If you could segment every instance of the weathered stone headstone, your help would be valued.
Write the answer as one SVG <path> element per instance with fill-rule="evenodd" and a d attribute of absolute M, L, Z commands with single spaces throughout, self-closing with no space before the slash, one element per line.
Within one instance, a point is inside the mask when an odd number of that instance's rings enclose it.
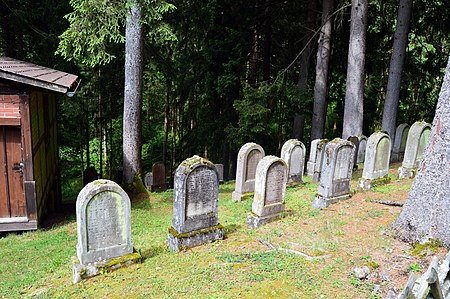
<path fill-rule="evenodd" d="M 367 137 L 363 135 L 358 135 L 359 142 L 359 146 L 357 152 L 357 163 L 363 163 L 365 158 L 366 147 L 367 143 Z"/>
<path fill-rule="evenodd" d="M 222 164 L 215 164 L 216 168 L 218 172 L 219 180 L 220 183 L 224 182 L 224 165 Z"/>
<path fill-rule="evenodd" d="M 255 143 L 247 143 L 242 146 L 238 154 L 237 162 L 236 175 L 236 181 L 235 190 L 232 194 L 232 201 L 240 201 L 244 193 L 250 192 L 254 192 L 256 168 L 259 162 L 265 155 L 264 149 L 259 145 Z"/>
<path fill-rule="evenodd" d="M 288 168 L 288 178 L 287 183 L 289 184 L 296 183 L 300 184 L 304 182 L 302 180 L 304 169 L 306 151 L 305 147 L 303 143 L 296 139 L 291 139 L 286 141 L 283 146 L 281 150 L 281 157 L 285 162 Z"/>
<path fill-rule="evenodd" d="M 144 180 L 144 184 L 147 190 L 151 191 L 152 190 L 153 180 L 153 176 L 152 172 L 149 172 L 145 175 Z"/>
<path fill-rule="evenodd" d="M 98 179 L 98 174 L 95 168 L 91 166 L 90 166 L 86 168 L 83 173 L 83 187 L 87 185 L 89 183 L 93 181 Z"/>
<path fill-rule="evenodd" d="M 320 179 L 322 168 L 323 159 L 326 145 L 327 145 L 328 141 L 327 139 L 321 139 L 317 145 L 316 150 L 316 161 L 314 165 L 314 171 L 312 177 L 312 181 L 313 183 L 317 183 L 321 180 Z"/>
<path fill-rule="evenodd" d="M 353 143 L 355 147 L 353 163 L 353 167 L 354 169 L 358 169 L 357 160 L 358 156 L 359 144 L 359 137 L 357 136 L 350 136 L 346 139 L 349 141 Z"/>
<path fill-rule="evenodd" d="M 388 176 L 390 156 L 391 152 L 391 143 L 390 138 L 385 132 L 375 132 L 368 138 L 363 173 L 358 185 L 358 190 L 370 190 L 372 186 L 389 182 L 390 180 Z"/>
<path fill-rule="evenodd" d="M 402 161 L 403 159 L 407 141 L 408 134 L 410 129 L 409 125 L 405 123 L 404 123 L 402 124 L 401 124 L 397 127 L 392 147 L 391 162 L 395 162 Z"/>
<path fill-rule="evenodd" d="M 327 139 L 316 139 L 311 142 L 311 146 L 310 151 L 309 160 L 307 163 L 307 175 L 312 176 L 312 182 L 315 183 L 319 182 L 321 169 L 322 158 L 325 146 L 328 141 Z"/>
<path fill-rule="evenodd" d="M 166 181 L 165 167 L 164 163 L 160 162 L 157 162 L 152 165 L 153 182 L 151 186 L 151 191 L 165 191 L 167 190 Z"/>
<path fill-rule="evenodd" d="M 252 212 L 249 213 L 247 217 L 247 226 L 251 228 L 255 228 L 282 217 L 282 213 L 285 208 L 284 201 L 287 179 L 287 166 L 283 159 L 273 156 L 265 156 L 259 163 L 256 171 L 255 190 L 252 208 Z"/>
<path fill-rule="evenodd" d="M 350 198 L 350 186 L 356 149 L 355 145 L 350 141 L 337 138 L 326 144 L 324 158 L 322 165 L 322 171 L 317 195 L 313 198 L 312 208 L 327 208 L 330 204 Z"/>
<path fill-rule="evenodd" d="M 219 183 L 217 170 L 213 163 L 205 159 L 198 156 L 194 156 L 183 161 L 176 170 L 174 180 L 174 213 L 172 223 L 172 227 L 169 228 L 168 239 L 168 245 L 170 250 L 177 251 L 196 246 L 223 238 L 224 234 L 223 226 L 218 223 L 218 201 Z"/>
<path fill-rule="evenodd" d="M 77 232 L 78 237 L 77 252 L 77 258 L 73 258 L 73 278 L 75 283 L 80 281 L 81 279 L 93 276 L 105 271 L 114 269 L 127 264 L 140 261 L 141 257 L 139 253 L 133 251 L 133 247 L 131 239 L 131 206 L 129 197 L 117 183 L 107 180 L 96 180 L 86 185 L 79 193 L 76 204 Z"/>
<path fill-rule="evenodd" d="M 415 177 L 419 164 L 422 159 L 423 153 L 428 143 L 429 137 L 431 133 L 431 125 L 428 123 L 422 121 L 420 122 L 415 122 L 411 127 L 409 131 L 405 149 L 404 159 L 403 160 L 402 165 L 398 170 L 398 175 L 399 179 L 411 178 Z"/>

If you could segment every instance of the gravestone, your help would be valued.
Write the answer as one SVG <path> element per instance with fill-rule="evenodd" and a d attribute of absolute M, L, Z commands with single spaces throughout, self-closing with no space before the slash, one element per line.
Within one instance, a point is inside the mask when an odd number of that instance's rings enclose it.
<path fill-rule="evenodd" d="M 255 179 L 256 169 L 259 162 L 265 155 L 264 149 L 259 145 L 255 143 L 247 143 L 242 146 L 238 154 L 236 172 L 236 180 L 235 189 L 232 194 L 232 201 L 240 201 L 245 193 L 254 192 L 255 183 Z"/>
<path fill-rule="evenodd" d="M 357 163 L 363 163 L 365 158 L 366 147 L 367 143 L 367 137 L 363 135 L 358 135 L 359 142 L 359 146 L 357 152 Z"/>
<path fill-rule="evenodd" d="M 322 171 L 318 188 L 318 192 L 314 198 L 312 203 L 312 207 L 318 209 L 327 207 L 331 204 L 343 200 L 350 198 L 350 187 L 355 156 L 356 148 L 353 142 L 337 138 L 326 144 L 324 158 L 322 165 Z"/>
<path fill-rule="evenodd" d="M 370 190 L 372 186 L 382 184 L 388 183 L 390 180 L 388 176 L 391 147 L 390 137 L 384 132 L 376 132 L 371 135 L 368 140 L 367 143 L 364 166 L 362 177 L 359 181 L 358 190 Z"/>
<path fill-rule="evenodd" d="M 324 154 L 326 145 L 329 141 L 327 139 L 323 139 L 318 142 L 316 149 L 316 159 L 314 165 L 314 169 L 312 177 L 312 183 L 317 183 L 320 181 L 323 159 Z"/>
<path fill-rule="evenodd" d="M 198 156 L 194 156 L 183 161 L 178 167 L 175 173 L 174 182 L 174 202 L 172 226 L 169 228 L 168 239 L 168 245 L 170 250 L 179 251 L 223 238 L 224 234 L 223 226 L 218 223 L 218 201 L 219 183 L 217 170 L 213 163 L 205 159 Z"/>
<path fill-rule="evenodd" d="M 312 182 L 316 183 L 319 181 L 320 177 L 321 164 L 322 160 L 323 150 L 325 146 L 328 141 L 327 139 L 316 139 L 311 142 L 311 144 L 310 153 L 308 162 L 307 163 L 307 174 L 308 176 L 312 176 Z"/>
<path fill-rule="evenodd" d="M 415 177 L 416 172 L 420 162 L 421 162 L 424 151 L 428 143 L 429 137 L 431 133 L 431 125 L 428 123 L 422 121 L 420 122 L 415 122 L 411 127 L 409 131 L 405 149 L 404 159 L 403 160 L 402 165 L 398 170 L 398 178 L 400 179 L 411 178 Z"/>
<path fill-rule="evenodd" d="M 288 168 L 288 177 L 287 184 L 293 184 L 297 183 L 299 184 L 303 183 L 302 178 L 304 170 L 305 159 L 306 151 L 305 147 L 303 143 L 296 139 L 291 139 L 286 141 L 283 146 L 281 150 L 281 157 L 285 162 Z"/>
<path fill-rule="evenodd" d="M 145 175 L 144 180 L 144 184 L 147 190 L 151 191 L 153 183 L 153 176 L 152 172 L 149 172 Z"/>
<path fill-rule="evenodd" d="M 83 187 L 87 185 L 89 183 L 98 179 L 98 174 L 95 168 L 91 166 L 90 166 L 86 168 L 83 173 Z"/>
<path fill-rule="evenodd" d="M 75 283 L 85 278 L 132 263 L 140 261 L 141 257 L 139 253 L 133 251 L 133 247 L 131 239 L 131 206 L 129 197 L 117 183 L 107 180 L 96 180 L 86 185 L 79 193 L 76 204 L 77 232 L 78 237 L 77 250 L 77 257 L 73 259 L 73 279 Z"/>
<path fill-rule="evenodd" d="M 275 220 L 282 217 L 282 214 L 285 208 L 284 201 L 287 179 L 287 166 L 283 159 L 273 156 L 265 156 L 259 163 L 256 171 L 255 188 L 252 210 L 247 216 L 247 226 L 251 228 L 255 228 Z"/>
<path fill-rule="evenodd" d="M 359 137 L 357 136 L 350 136 L 346 139 L 349 141 L 353 143 L 355 147 L 353 163 L 353 169 L 358 169 L 357 161 L 358 157 L 359 143 Z"/>
<path fill-rule="evenodd" d="M 224 181 L 224 165 L 222 164 L 215 164 L 216 168 L 218 172 L 219 179 L 219 183 L 225 182 Z"/>
<path fill-rule="evenodd" d="M 158 191 L 165 191 L 167 190 L 166 181 L 165 167 L 164 163 L 160 162 L 157 162 L 152 165 L 152 167 L 153 183 L 152 183 L 150 192 L 151 191 L 153 192 Z"/>
<path fill-rule="evenodd" d="M 406 148 L 407 139 L 410 128 L 409 124 L 404 123 L 402 124 L 401 124 L 397 127 L 392 147 L 391 162 L 395 162 L 402 161 L 404 157 L 405 148 Z"/>

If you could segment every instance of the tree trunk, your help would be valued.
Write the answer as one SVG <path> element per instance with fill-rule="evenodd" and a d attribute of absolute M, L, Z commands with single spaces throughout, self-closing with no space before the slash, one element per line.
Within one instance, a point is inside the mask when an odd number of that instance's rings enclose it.
<path fill-rule="evenodd" d="M 142 16 L 141 4 L 133 0 L 126 21 L 126 26 L 125 35 L 126 39 L 125 48 L 125 79 L 123 123 L 123 175 L 124 183 L 128 184 L 132 184 L 135 177 L 141 175 L 141 129 L 140 125 L 142 100 L 141 94 L 142 86 L 142 67 L 143 29 L 140 20 Z"/>
<path fill-rule="evenodd" d="M 308 78 L 309 74 L 310 60 L 311 54 L 313 47 L 313 32 L 317 0 L 310 0 L 309 2 L 307 15 L 306 26 L 306 32 L 304 36 L 303 47 L 301 56 L 300 61 L 300 72 L 298 84 L 298 88 L 301 96 L 301 100 L 304 100 L 306 95 Z M 300 140 L 303 140 L 303 136 L 305 116 L 302 108 L 300 103 L 299 108 L 298 114 L 295 115 L 294 119 L 293 134 L 293 138 Z"/>
<path fill-rule="evenodd" d="M 164 132 L 163 147 L 162 160 L 164 164 L 166 164 L 167 154 L 168 135 L 169 125 L 169 105 L 170 85 L 169 80 L 167 80 L 166 85 L 166 91 L 165 104 L 164 123 Z"/>
<path fill-rule="evenodd" d="M 394 223 L 393 227 L 399 237 L 407 241 L 418 242 L 425 242 L 431 239 L 437 239 L 441 240 L 446 248 L 450 248 L 450 232 L 449 228 L 450 222 L 450 181 L 448 176 L 450 161 L 450 57 L 449 57 L 443 83 L 441 89 L 429 141 L 410 191 L 408 197 L 400 214 Z"/>
<path fill-rule="evenodd" d="M 327 91 L 327 84 L 329 61 L 331 49 L 332 20 L 330 16 L 334 6 L 334 0 L 323 0 L 322 17 L 322 26 L 319 41 L 317 56 L 316 71 L 316 77 L 314 91 L 314 99 L 311 134 L 311 140 L 323 138 L 324 129 L 326 114 L 326 109 L 327 105 L 326 101 Z"/>
<path fill-rule="evenodd" d="M 368 0 L 352 0 L 352 4 L 349 47 L 347 72 L 346 89 L 344 115 L 342 139 L 346 139 L 352 135 L 358 135 L 362 134 L 363 124 L 363 101 L 364 79 L 365 51 L 367 25 L 368 7 Z"/>
<path fill-rule="evenodd" d="M 387 86 L 386 99 L 384 105 L 382 124 L 382 130 L 387 131 L 389 135 L 393 139 L 395 135 L 396 125 L 396 120 L 399 100 L 401 77 L 408 38 L 410 18 L 412 6 L 412 0 L 400 0 L 398 11 L 397 25 L 394 37 L 393 49 L 391 58 L 388 82 Z"/>

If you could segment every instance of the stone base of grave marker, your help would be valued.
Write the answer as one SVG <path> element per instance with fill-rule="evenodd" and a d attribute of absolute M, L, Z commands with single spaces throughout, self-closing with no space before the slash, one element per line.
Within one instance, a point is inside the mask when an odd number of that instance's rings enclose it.
<path fill-rule="evenodd" d="M 398 179 L 411 179 L 415 177 L 417 170 L 417 168 L 407 168 L 402 166 L 398 168 Z"/>
<path fill-rule="evenodd" d="M 168 245 L 170 250 L 175 251 L 179 251 L 207 243 L 212 242 L 216 240 L 220 240 L 224 238 L 224 227 L 219 224 L 218 225 L 205 229 L 198 230 L 186 233 L 179 233 L 172 227 L 169 228 L 168 237 Z"/>
<path fill-rule="evenodd" d="M 287 186 L 296 186 L 298 184 L 303 184 L 302 177 L 302 175 L 292 175 L 288 177 Z"/>
<path fill-rule="evenodd" d="M 253 198 L 254 192 L 249 192 L 241 193 L 234 191 L 232 193 L 232 201 L 237 202 L 241 202 L 239 201 L 246 200 L 248 198 Z"/>
<path fill-rule="evenodd" d="M 404 153 L 402 152 L 394 152 L 394 150 L 391 154 L 390 162 L 393 163 L 400 161 L 403 161 L 404 155 Z"/>
<path fill-rule="evenodd" d="M 77 257 L 72 257 L 72 266 L 73 283 L 77 283 L 84 279 L 86 279 L 106 272 L 110 272 L 116 269 L 138 263 L 142 263 L 142 257 L 140 253 L 135 250 L 132 253 L 117 257 L 106 260 L 102 260 L 98 262 L 90 263 L 86 265 L 81 264 Z"/>
<path fill-rule="evenodd" d="M 251 212 L 247 214 L 247 219 L 246 223 L 247 227 L 254 229 L 264 225 L 271 222 L 275 221 L 281 218 L 283 218 L 283 213 L 272 214 L 267 216 L 259 216 Z"/>
<path fill-rule="evenodd" d="M 312 176 L 312 183 L 319 183 L 320 179 L 320 173 L 318 172 L 314 172 Z"/>
<path fill-rule="evenodd" d="M 317 209 L 321 209 L 326 208 L 332 204 L 337 203 L 337 202 L 349 199 L 351 196 L 350 194 L 340 195 L 342 196 L 330 197 L 324 197 L 318 194 L 313 198 L 312 204 L 312 208 Z"/>
<path fill-rule="evenodd" d="M 390 177 L 386 176 L 384 177 L 383 177 L 375 179 L 367 179 L 361 178 L 358 183 L 358 191 L 369 191 L 372 187 L 380 185 L 388 184 L 391 180 Z"/>

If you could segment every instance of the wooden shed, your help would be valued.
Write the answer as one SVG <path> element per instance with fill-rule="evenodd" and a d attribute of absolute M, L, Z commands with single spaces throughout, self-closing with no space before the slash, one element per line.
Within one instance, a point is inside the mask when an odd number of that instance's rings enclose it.
<path fill-rule="evenodd" d="M 0 231 L 32 230 L 37 228 L 43 217 L 54 209 L 61 199 L 60 184 L 58 147 L 57 143 L 56 102 L 57 96 L 61 94 L 72 95 L 79 83 L 78 76 L 10 58 L 0 57 L 0 165 L 1 169 L 0 178 Z"/>

